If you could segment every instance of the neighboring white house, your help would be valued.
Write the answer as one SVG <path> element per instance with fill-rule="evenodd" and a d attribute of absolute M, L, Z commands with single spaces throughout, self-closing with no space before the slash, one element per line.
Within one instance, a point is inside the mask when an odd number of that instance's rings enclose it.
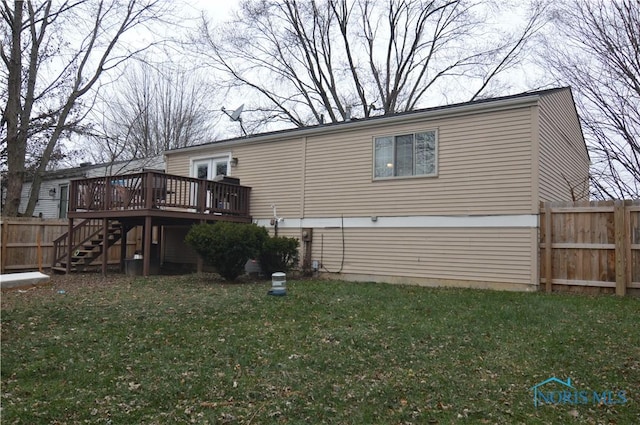
<path fill-rule="evenodd" d="M 163 155 L 150 158 L 121 161 L 104 164 L 82 164 L 78 167 L 51 171 L 47 172 L 43 177 L 38 200 L 33 215 L 45 218 L 67 218 L 69 187 L 69 182 L 74 179 L 126 174 L 138 172 L 145 170 L 165 170 L 165 164 Z M 28 179 L 23 185 L 21 197 L 20 214 L 25 212 L 31 189 L 32 182 Z"/>

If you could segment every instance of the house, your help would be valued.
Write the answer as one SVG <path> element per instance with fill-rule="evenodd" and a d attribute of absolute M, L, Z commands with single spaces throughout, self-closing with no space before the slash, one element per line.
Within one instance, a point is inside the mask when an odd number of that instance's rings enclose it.
<path fill-rule="evenodd" d="M 164 156 L 157 156 L 146 159 L 138 159 L 123 161 L 119 161 L 103 164 L 96 164 L 84 163 L 78 167 L 49 171 L 44 174 L 40 189 L 38 200 L 33 215 L 45 218 L 67 218 L 67 214 L 69 198 L 69 183 L 72 179 L 113 175 L 137 172 L 146 169 L 165 170 Z M 24 213 L 30 194 L 32 183 L 32 179 L 27 179 L 23 185 L 21 197 L 20 213 Z"/>
<path fill-rule="evenodd" d="M 517 290 L 537 290 L 539 282 L 538 234 L 540 201 L 588 200 L 589 158 L 570 88 L 559 88 L 364 119 L 255 135 L 166 151 L 167 174 L 210 180 L 219 174 L 228 174 L 250 188 L 250 217 L 275 234 L 299 238 L 304 268 L 326 276 L 355 281 L 372 281 Z M 167 227 L 163 234 L 163 261 L 179 263 L 194 262 L 193 253 L 183 247 L 188 225 Z"/>

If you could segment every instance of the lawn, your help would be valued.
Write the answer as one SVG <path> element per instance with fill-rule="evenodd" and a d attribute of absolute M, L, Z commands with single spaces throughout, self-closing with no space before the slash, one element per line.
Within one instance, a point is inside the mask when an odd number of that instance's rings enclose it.
<path fill-rule="evenodd" d="M 622 424 L 640 423 L 640 300 L 632 298 L 442 289 L 380 284 L 290 280 L 286 297 L 267 296 L 268 283 L 223 284 L 208 276 L 103 279 L 97 275 L 84 275 L 73 285 L 58 277 L 50 287 L 2 293 L 2 424 L 105 423 L 118 424 L 228 423 L 233 424 L 450 424 L 549 424 L 553 423 Z M 574 390 L 563 403 L 534 406 L 534 385 L 554 376 L 563 381 L 570 377 Z M 562 394 L 563 386 L 552 382 L 543 390 Z M 593 392 L 606 397 L 598 402 L 590 399 Z"/>

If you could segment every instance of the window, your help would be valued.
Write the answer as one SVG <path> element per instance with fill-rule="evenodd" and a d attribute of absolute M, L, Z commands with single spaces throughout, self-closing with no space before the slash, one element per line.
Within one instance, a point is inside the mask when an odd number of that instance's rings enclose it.
<path fill-rule="evenodd" d="M 194 160 L 192 164 L 192 174 L 194 178 L 213 180 L 218 175 L 228 175 L 229 163 L 229 157 L 227 156 L 203 159 Z"/>
<path fill-rule="evenodd" d="M 374 178 L 379 179 L 383 178 L 417 176 L 427 176 L 436 174 L 436 131 L 426 131 L 413 134 L 380 137 L 374 138 Z"/>

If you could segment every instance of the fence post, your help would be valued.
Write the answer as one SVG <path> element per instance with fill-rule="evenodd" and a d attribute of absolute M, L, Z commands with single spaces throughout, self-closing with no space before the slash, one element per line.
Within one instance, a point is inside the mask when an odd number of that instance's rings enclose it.
<path fill-rule="evenodd" d="M 0 273 L 4 273 L 5 271 L 7 260 L 7 248 L 8 236 L 7 232 L 8 230 L 8 221 L 4 218 L 2 222 L 1 249 L 0 254 L 1 256 Z"/>
<path fill-rule="evenodd" d="M 545 288 L 546 292 L 552 292 L 552 286 L 553 272 L 552 265 L 553 261 L 552 250 L 552 217 L 551 204 L 547 202 L 544 209 L 545 213 L 545 263 L 546 267 L 545 272 Z"/>
<path fill-rule="evenodd" d="M 615 254 L 616 291 L 616 295 L 623 296 L 626 294 L 627 281 L 626 262 L 626 256 L 627 252 L 626 247 L 626 241 L 625 208 L 624 201 L 620 200 L 616 200 L 614 204 Z"/>
<path fill-rule="evenodd" d="M 633 282 L 633 269 L 634 264 L 632 260 L 633 258 L 632 239 L 631 241 L 632 229 L 632 221 L 631 217 L 632 207 L 634 206 L 634 202 L 630 202 L 629 204 L 625 206 L 625 227 L 624 231 L 626 236 L 625 235 L 626 252 L 625 250 L 626 262 L 626 280 L 627 286 L 631 286 Z"/>
<path fill-rule="evenodd" d="M 43 256 L 42 255 L 42 236 L 44 228 L 42 224 L 43 223 L 39 223 L 36 238 L 36 250 L 38 270 L 41 274 L 43 270 L 42 261 Z"/>

